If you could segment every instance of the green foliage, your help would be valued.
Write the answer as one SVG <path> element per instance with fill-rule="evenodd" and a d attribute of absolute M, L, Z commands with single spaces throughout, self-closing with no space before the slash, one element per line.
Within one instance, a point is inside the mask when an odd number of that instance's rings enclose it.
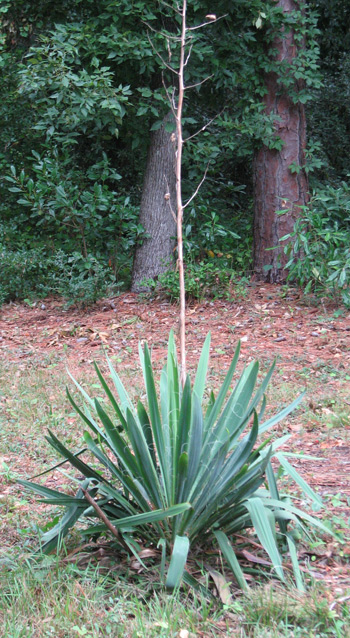
<path fill-rule="evenodd" d="M 53 255 L 49 254 L 45 248 L 20 249 L 13 251 L 5 246 L 0 247 L 0 304 L 13 300 L 31 299 L 51 295 L 60 295 L 71 305 L 73 304 L 82 307 L 95 303 L 97 299 L 107 294 L 107 292 L 115 289 L 114 278 L 110 268 L 106 268 L 94 257 L 90 255 L 85 258 L 80 253 L 67 254 L 60 250 Z"/>
<path fill-rule="evenodd" d="M 66 252 L 81 251 L 84 255 L 93 254 L 98 260 L 107 253 L 116 275 L 126 281 L 132 249 L 143 233 L 136 219 L 150 132 L 158 128 L 169 107 L 165 87 L 172 93 L 174 78 L 161 57 L 176 67 L 179 52 L 177 38 L 179 23 L 175 5 L 154 0 L 132 3 L 122 0 L 116 4 L 102 0 L 97 11 L 94 2 L 66 0 L 55 6 L 45 0 L 38 0 L 35 6 L 26 0 L 7 0 L 0 14 L 0 63 L 3 73 L 0 95 L 0 133 L 3 143 L 0 153 L 0 220 L 17 224 L 17 236 L 22 235 L 22 245 L 33 247 L 48 240 Z M 264 73 L 274 71 L 279 75 L 283 88 L 295 95 L 295 81 L 306 85 L 300 98 L 305 101 L 319 80 L 316 71 L 315 19 L 311 10 L 297 10 L 287 17 L 271 1 L 257 0 L 250 2 L 220 0 L 215 10 L 223 19 L 191 32 L 191 63 L 185 68 L 185 84 L 197 86 L 187 94 L 183 124 L 186 138 L 183 178 L 184 194 L 190 196 L 209 165 L 202 199 L 187 223 L 193 229 L 187 236 L 193 260 L 202 259 L 208 250 L 232 254 L 237 268 L 246 271 L 251 233 L 245 232 L 252 216 L 242 189 L 251 182 L 250 161 L 253 151 L 263 143 L 278 149 L 281 145 L 272 118 L 264 113 L 262 98 L 265 92 Z M 307 49 L 301 51 L 292 68 L 275 60 L 271 50 L 275 35 L 283 24 L 294 30 L 299 41 L 307 34 Z M 189 24 L 197 28 L 213 10 L 210 1 L 190 3 L 188 10 Z M 241 247 L 230 234 L 231 230 L 245 239 L 243 264 Z M 216 240 L 211 246 L 210 225 L 215 226 Z M 212 125 L 198 136 L 192 137 L 212 120 Z M 232 219 L 240 221 L 239 228 L 232 228 Z M 132 203 L 122 206 L 129 194 Z"/>
<path fill-rule="evenodd" d="M 233 240 L 240 240 L 239 235 L 231 230 L 227 224 L 222 224 L 223 220 L 219 216 L 212 208 L 208 200 L 199 202 L 196 207 L 191 209 L 186 219 L 184 230 L 184 251 L 193 258 L 202 256 L 210 251 L 213 253 L 228 253 L 233 249 Z"/>
<path fill-rule="evenodd" d="M 191 262 L 185 267 L 185 281 L 186 295 L 189 300 L 202 300 L 206 298 L 221 299 L 221 298 L 232 299 L 237 293 L 242 294 L 247 281 L 246 277 L 241 277 L 227 265 L 227 259 L 210 259 L 209 261 Z M 155 280 L 149 280 L 147 283 L 150 287 L 171 301 L 179 301 L 179 288 L 178 273 L 174 271 L 168 271 L 163 273 Z"/>
<path fill-rule="evenodd" d="M 142 235 L 143 229 L 137 220 L 137 208 L 129 203 L 131 198 L 119 195 L 109 186 L 121 176 L 111 169 L 106 156 L 91 166 L 84 172 L 71 166 L 67 152 L 60 155 L 55 149 L 50 157 L 49 153 L 42 157 L 35 151 L 31 169 L 32 177 L 22 170 L 18 176 L 15 167 L 11 165 L 11 174 L 4 177 L 11 185 L 9 190 L 18 197 L 17 202 L 28 214 L 22 214 L 23 224 L 29 218 L 31 224 L 35 229 L 37 235 L 44 234 L 46 239 L 57 239 L 61 245 L 74 250 L 77 244 L 85 254 L 92 249 L 96 252 L 107 250 L 110 254 L 117 251 L 119 256 L 129 255 L 131 249 Z"/>
<path fill-rule="evenodd" d="M 292 233 L 285 236 L 281 240 L 290 242 L 285 246 L 285 251 L 290 257 L 287 267 L 289 271 L 289 279 L 304 288 L 305 293 L 312 291 L 321 296 L 337 299 L 349 307 L 350 305 L 350 187 L 346 182 L 342 182 L 339 188 L 329 187 L 320 191 L 314 195 L 309 207 L 304 208 L 300 217 L 296 222 Z"/>
<path fill-rule="evenodd" d="M 311 135 L 320 146 L 317 156 L 322 161 L 322 165 L 317 173 L 317 179 L 338 184 L 341 180 L 346 179 L 349 170 L 350 156 L 349 152 L 350 110 L 349 104 L 350 70 L 349 52 L 350 48 L 350 6 L 347 0 L 339 0 L 336 4 L 326 0 L 314 0 L 312 4 L 318 13 L 318 41 L 320 49 L 319 65 L 322 76 L 322 85 L 321 89 L 313 91 L 313 98 L 308 107 L 307 115 L 308 119 L 308 130 Z"/>
<path fill-rule="evenodd" d="M 11 251 L 6 247 L 2 246 L 0 250 L 1 259 L 0 264 L 0 304 L 7 302 L 11 300 L 29 298 L 33 293 L 39 296 L 44 296 L 48 294 L 49 288 L 47 284 L 48 265 L 45 251 L 39 249 Z"/>
<path fill-rule="evenodd" d="M 209 357 L 210 338 L 206 339 L 200 359 L 193 388 L 188 377 L 182 390 L 172 333 L 169 340 L 167 363 L 161 374 L 160 397 L 158 401 L 150 354 L 147 345 L 139 350 L 145 385 L 147 408 L 141 400 L 134 406 L 112 364 L 108 362 L 118 401 L 95 363 L 95 369 L 109 405 L 103 399 L 91 399 L 80 385 L 75 381 L 86 403 L 82 410 L 67 390 L 68 398 L 86 426 L 83 449 L 72 453 L 50 430 L 47 441 L 82 477 L 75 495 L 67 494 L 35 483 L 20 481 L 23 485 L 39 494 L 45 503 L 65 507 L 65 512 L 57 524 L 42 535 L 42 551 L 52 552 L 78 520 L 85 523 L 81 531 L 86 538 L 113 533 L 113 539 L 120 552 L 136 556 L 141 563 L 140 547 L 162 547 L 160 571 L 164 573 L 165 561 L 170 561 L 166 585 L 170 588 L 177 587 L 182 578 L 191 585 L 199 586 L 188 571 L 192 549 L 198 556 L 219 547 L 240 586 L 246 590 L 247 584 L 229 538 L 235 533 L 253 527 L 273 566 L 274 575 L 285 578 L 280 551 L 283 542 L 289 549 L 298 587 L 303 588 L 293 537 L 290 533 L 294 527 L 310 523 L 326 531 L 322 523 L 297 509 L 278 491 L 276 477 L 291 468 L 282 452 L 276 454 L 281 467 L 276 476 L 270 464 L 280 445 L 285 444 L 288 436 L 271 442 L 271 437 L 257 442 L 257 438 L 286 416 L 300 402 L 301 396 L 278 414 L 263 422 L 266 401 L 264 395 L 274 368 L 274 364 L 256 391 L 259 368 L 258 362 L 252 362 L 244 369 L 225 403 L 236 368 L 240 349 L 239 345 L 217 398 L 211 391 L 208 405 L 203 413 L 202 407 Z M 291 476 L 319 506 L 320 501 L 292 467 Z M 89 450 L 93 462 L 81 458 L 81 454 Z"/>

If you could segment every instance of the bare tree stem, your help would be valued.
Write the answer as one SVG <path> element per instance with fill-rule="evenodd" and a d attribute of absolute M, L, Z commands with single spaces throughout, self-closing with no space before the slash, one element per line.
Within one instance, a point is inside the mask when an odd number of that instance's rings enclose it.
<path fill-rule="evenodd" d="M 183 251 L 183 238 L 182 229 L 183 215 L 182 188 L 181 190 L 183 137 L 182 132 L 182 120 L 183 102 L 185 89 L 184 82 L 185 51 L 186 37 L 186 22 L 187 0 L 183 0 L 182 13 L 182 24 L 180 54 L 180 61 L 178 75 L 179 80 L 178 83 L 179 91 L 176 115 L 177 148 L 176 163 L 176 189 L 177 211 L 177 236 L 180 301 L 179 333 L 180 341 L 180 359 L 181 369 L 180 378 L 182 387 L 184 387 L 186 379 L 186 336 L 185 332 L 186 316 L 185 289 Z"/>

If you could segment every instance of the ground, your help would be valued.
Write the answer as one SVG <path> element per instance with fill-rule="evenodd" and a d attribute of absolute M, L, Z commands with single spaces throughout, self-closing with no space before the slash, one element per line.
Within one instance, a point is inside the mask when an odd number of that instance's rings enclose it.
<path fill-rule="evenodd" d="M 350 311 L 317 301 L 308 304 L 297 292 L 284 287 L 252 284 L 244 295 L 233 301 L 215 300 L 189 304 L 187 312 L 188 371 L 193 370 L 208 330 L 212 334 L 211 363 L 208 386 L 217 389 L 232 358 L 238 339 L 242 342 L 241 365 L 257 358 L 265 372 L 276 357 L 277 365 L 268 395 L 268 409 L 275 412 L 306 389 L 306 395 L 299 409 L 277 428 L 292 435 L 287 445 L 319 460 L 293 459 L 293 464 L 310 485 L 323 497 L 326 508 L 325 516 L 339 534 L 338 540 L 324 539 L 301 549 L 301 558 L 315 579 L 325 583 L 331 601 L 346 596 L 350 581 L 350 541 L 349 537 L 350 507 Z M 59 300 L 49 299 L 31 305 L 15 303 L 3 306 L 0 313 L 0 396 L 1 418 L 0 465 L 0 502 L 3 506 L 0 533 L 0 554 L 7 556 L 33 539 L 32 523 L 34 500 L 21 492 L 16 483 L 17 477 L 28 478 L 50 466 L 55 459 L 45 442 L 45 430 L 48 426 L 69 443 L 79 442 L 80 426 L 64 395 L 64 385 L 70 382 L 66 369 L 92 392 L 98 388 L 92 367 L 93 360 L 97 360 L 103 369 L 106 350 L 134 395 L 143 394 L 137 355 L 138 343 L 147 340 L 152 347 L 152 358 L 160 370 L 164 360 L 169 330 L 178 328 L 178 307 L 158 299 L 151 300 L 127 293 L 115 298 L 103 300 L 87 311 L 67 308 Z M 56 471 L 45 478 L 48 487 L 62 482 L 62 474 Z M 37 510 L 35 521 L 42 523 L 43 510 Z"/>

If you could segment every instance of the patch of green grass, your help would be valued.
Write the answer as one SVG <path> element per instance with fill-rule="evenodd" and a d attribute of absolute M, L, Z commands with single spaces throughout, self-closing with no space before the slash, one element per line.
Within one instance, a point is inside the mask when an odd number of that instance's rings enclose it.
<path fill-rule="evenodd" d="M 323 638 L 327 636 L 347 638 L 350 634 L 350 612 L 345 604 L 336 606 L 332 610 L 321 586 L 314 586 L 307 595 L 301 594 L 292 589 L 287 590 L 277 586 L 268 586 L 255 589 L 232 606 L 240 616 L 245 631 L 244 635 L 256 638 Z"/>
<path fill-rule="evenodd" d="M 88 570 L 84 573 L 80 572 L 73 566 L 63 567 L 57 559 L 46 559 L 46 563 L 28 563 L 11 571 L 3 572 L 0 587 L 0 621 L 6 638 L 72 638 L 79 635 L 88 638 L 112 637 L 117 638 L 164 638 L 170 636 L 179 636 L 181 631 L 188 631 L 188 636 L 197 636 L 199 632 L 209 638 L 217 636 L 222 611 L 207 600 L 195 597 L 190 598 L 185 594 L 178 594 L 170 596 L 163 592 L 149 594 L 146 587 L 132 585 L 122 580 L 115 580 L 101 576 L 97 570 Z"/>
<path fill-rule="evenodd" d="M 340 603 L 331 608 L 323 590 L 315 585 L 307 596 L 279 586 L 259 587 L 236 599 L 233 604 L 226 607 L 198 596 L 180 592 L 171 596 L 161 591 L 150 593 L 143 580 L 145 576 L 138 577 L 137 584 L 99 574 L 98 570 L 90 569 L 83 573 L 73 566 L 63 566 L 56 557 L 35 564 L 27 562 L 12 570 L 2 571 L 0 585 L 0 620 L 5 638 L 71 638 L 82 636 L 86 638 L 165 638 L 174 637 L 193 638 L 197 636 L 230 638 L 329 638 L 348 638 L 350 634 L 350 616 L 346 604 Z"/>

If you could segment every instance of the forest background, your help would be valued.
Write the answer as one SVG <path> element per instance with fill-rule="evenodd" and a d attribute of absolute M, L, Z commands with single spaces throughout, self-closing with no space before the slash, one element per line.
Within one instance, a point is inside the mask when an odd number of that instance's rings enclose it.
<path fill-rule="evenodd" d="M 176 99 L 173 67 L 177 67 L 177 18 L 171 5 L 155 1 L 65 0 L 57 6 L 51 1 L 2 0 L 0 7 L 1 54 L 0 241 L 0 302 L 56 294 L 85 306 L 109 291 L 133 287 L 134 291 L 156 286 L 172 299 L 178 296 L 177 278 L 173 272 L 176 229 L 169 208 L 174 193 L 174 123 L 169 115 L 169 95 Z M 186 209 L 184 222 L 187 292 L 194 297 L 229 295 L 233 283 L 252 274 L 268 281 L 292 281 L 323 296 L 330 295 L 349 305 L 350 250 L 349 145 L 350 127 L 350 7 L 346 1 L 317 0 L 313 2 L 221 0 L 215 3 L 191 1 L 187 22 L 194 27 L 209 21 L 205 27 L 191 30 L 191 57 L 186 68 L 186 84 L 194 88 L 186 92 L 183 123 L 186 142 L 184 149 L 183 186 L 185 201 L 202 185 Z M 299 123 L 296 129 L 290 125 L 296 115 Z M 213 10 L 219 19 L 211 24 Z"/>

